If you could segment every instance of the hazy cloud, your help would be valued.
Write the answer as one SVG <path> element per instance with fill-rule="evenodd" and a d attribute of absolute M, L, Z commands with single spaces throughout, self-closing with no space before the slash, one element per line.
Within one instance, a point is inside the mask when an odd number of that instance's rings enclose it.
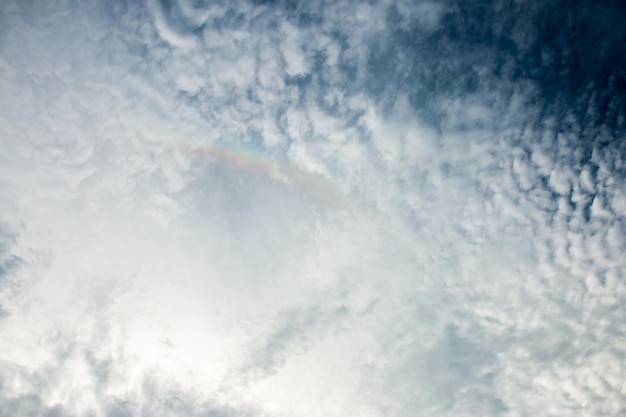
<path fill-rule="evenodd" d="M 0 416 L 53 416 L 214 416 L 617 415 L 624 412 L 626 199 L 624 75 L 624 8 L 612 3 L 516 2 L 392 1 L 370 2 L 210 2 L 186 0 L 100 3 L 67 1 L 45 3 L 7 1 L 0 12 L 0 241 Z"/>

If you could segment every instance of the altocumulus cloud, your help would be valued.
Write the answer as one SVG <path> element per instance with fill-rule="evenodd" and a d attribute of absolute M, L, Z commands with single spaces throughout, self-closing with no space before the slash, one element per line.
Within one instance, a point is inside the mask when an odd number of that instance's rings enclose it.
<path fill-rule="evenodd" d="M 206 1 L 198 0 L 28 1 L 4 0 L 0 8 L 0 411 L 2 416 L 487 416 L 610 416 L 626 414 L 626 219 L 626 10 L 619 2 L 511 1 Z"/>

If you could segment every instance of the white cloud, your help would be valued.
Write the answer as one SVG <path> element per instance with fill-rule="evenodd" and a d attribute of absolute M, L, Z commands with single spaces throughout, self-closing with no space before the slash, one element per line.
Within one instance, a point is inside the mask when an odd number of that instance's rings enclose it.
<path fill-rule="evenodd" d="M 623 412 L 624 309 L 626 239 L 622 131 L 585 122 L 573 107 L 551 116 L 549 97 L 537 104 L 541 80 L 497 78 L 493 54 L 510 63 L 510 51 L 479 43 L 463 10 L 434 2 L 393 2 L 402 19 L 393 23 L 392 2 L 271 5 L 180 1 L 114 6 L 55 4 L 45 13 L 13 2 L 5 8 L 0 49 L 0 190 L 0 415 L 212 415 L 393 416 L 478 414 L 483 415 L 615 415 Z M 525 51 L 545 33 L 520 34 L 534 27 L 528 15 L 507 33 L 506 10 L 488 16 L 501 35 Z"/>
<path fill-rule="evenodd" d="M 196 45 L 197 40 L 192 36 L 180 33 L 170 26 L 167 21 L 167 18 L 162 8 L 159 0 L 149 0 L 147 3 L 154 17 L 154 24 L 160 37 L 174 47 L 186 49 L 193 49 Z"/>
<path fill-rule="evenodd" d="M 285 35 L 285 39 L 282 43 L 282 51 L 286 66 L 285 71 L 289 76 L 304 76 L 309 70 L 309 65 L 307 62 L 307 58 L 302 48 L 303 42 L 299 39 L 300 35 L 298 30 L 292 25 L 286 22 L 284 22 L 282 26 L 282 31 Z"/>

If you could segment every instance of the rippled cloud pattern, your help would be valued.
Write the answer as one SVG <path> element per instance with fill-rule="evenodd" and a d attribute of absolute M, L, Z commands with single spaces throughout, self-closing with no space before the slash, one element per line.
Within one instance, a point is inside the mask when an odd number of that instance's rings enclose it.
<path fill-rule="evenodd" d="M 202 416 L 340 417 L 499 416 L 614 416 L 626 414 L 626 30 L 626 8 L 618 1 L 411 0 L 333 1 L 125 0 L 3 0 L 0 9 L 0 415 L 61 417 Z"/>

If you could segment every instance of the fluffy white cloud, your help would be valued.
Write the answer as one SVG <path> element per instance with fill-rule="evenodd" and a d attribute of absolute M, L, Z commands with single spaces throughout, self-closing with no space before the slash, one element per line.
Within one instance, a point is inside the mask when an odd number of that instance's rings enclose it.
<path fill-rule="evenodd" d="M 153 415 L 246 416 L 582 415 L 616 415 L 624 412 L 624 321 L 626 226 L 624 115 L 616 90 L 599 88 L 617 73 L 571 61 L 570 75 L 556 63 L 576 53 L 575 39 L 565 39 L 562 49 L 541 49 L 547 36 L 567 36 L 550 30 L 559 2 L 508 7 L 430 2 L 321 2 L 274 4 L 154 0 L 146 2 L 54 2 L 42 8 L 23 2 L 7 2 L 0 14 L 0 300 L 0 415 L 115 416 Z M 620 38 L 594 26 L 594 32 L 616 46 Z M 599 87 L 574 85 L 574 76 L 587 77 Z M 598 25 L 576 15 L 572 24 Z M 590 8 L 600 22 L 608 11 Z"/>

